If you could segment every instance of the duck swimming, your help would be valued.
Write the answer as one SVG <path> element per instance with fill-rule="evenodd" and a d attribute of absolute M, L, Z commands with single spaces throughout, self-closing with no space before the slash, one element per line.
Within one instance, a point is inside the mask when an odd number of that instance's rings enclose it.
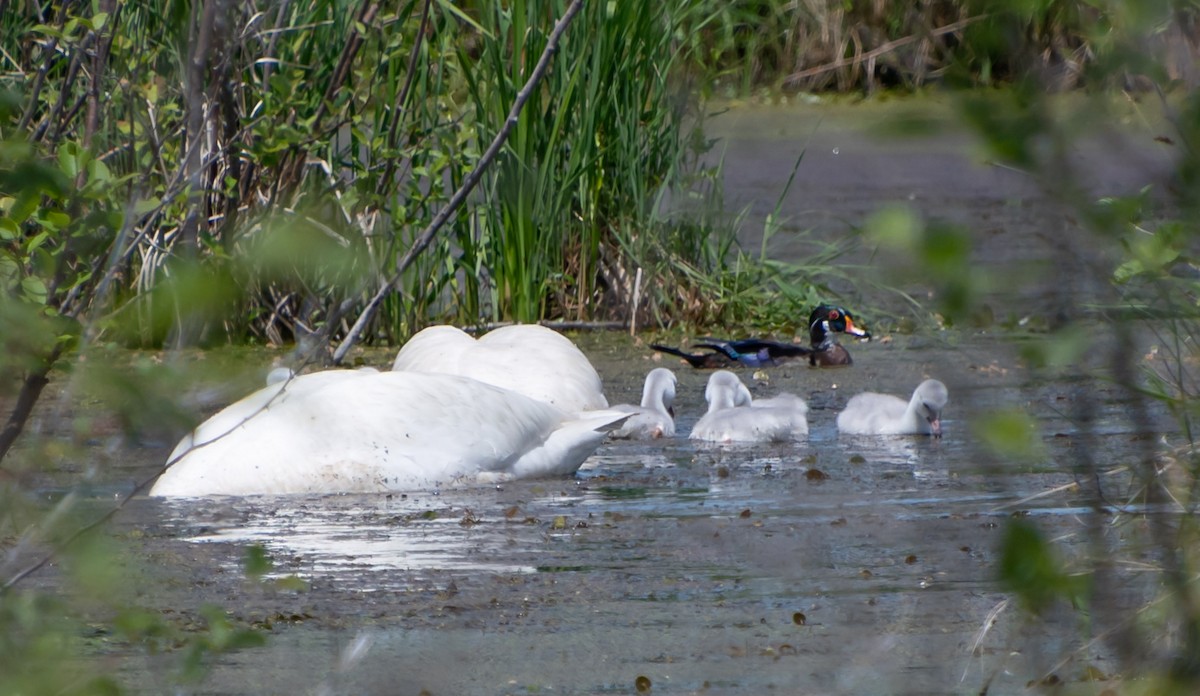
<path fill-rule="evenodd" d="M 836 341 L 835 333 L 847 333 L 866 340 L 871 338 L 871 334 L 855 325 L 851 313 L 841 307 L 823 304 L 817 307 L 809 316 L 810 346 L 804 346 L 793 343 L 754 338 L 727 340 L 708 338 L 691 346 L 701 348 L 709 352 L 692 353 L 660 344 L 652 344 L 651 349 L 680 357 L 696 369 L 715 369 L 742 366 L 754 368 L 772 366 L 798 358 L 808 357 L 810 365 L 821 367 L 850 365 L 853 361 L 848 351 Z"/>
<path fill-rule="evenodd" d="M 458 328 L 442 325 L 429 327 L 417 333 L 400 350 L 393 364 L 393 371 L 437 373 L 460 375 L 521 393 L 531 398 L 547 402 L 569 413 L 606 408 L 608 403 L 603 393 L 600 377 L 586 356 L 566 337 L 548 328 L 533 323 L 500 327 L 476 339 Z"/>
<path fill-rule="evenodd" d="M 612 437 L 618 439 L 655 439 L 675 436 L 673 404 L 676 393 L 677 378 L 673 372 L 665 368 L 655 368 L 649 372 L 645 380 L 640 407 L 626 404 L 614 405 L 609 409 L 633 414 L 625 423 L 611 433 Z"/>
<path fill-rule="evenodd" d="M 942 382 L 932 379 L 921 382 L 908 402 L 896 396 L 869 392 L 857 394 L 848 401 L 846 407 L 837 417 L 837 426 L 840 432 L 848 434 L 867 435 L 926 435 L 941 436 L 941 414 L 948 400 L 948 390 Z"/>
<path fill-rule="evenodd" d="M 704 393 L 709 409 L 693 428 L 689 438 L 713 442 L 777 442 L 803 440 L 809 435 L 806 416 L 808 408 L 804 400 L 798 396 L 786 394 L 769 399 L 753 400 L 749 390 L 734 373 L 721 369 L 710 377 Z"/>
<path fill-rule="evenodd" d="M 168 460 L 169 465 L 150 491 L 150 496 L 189 496 L 373 492 L 419 489 L 464 481 L 487 482 L 572 474 L 604 439 L 606 432 L 619 425 L 629 414 L 600 410 L 576 417 L 546 402 L 462 376 L 408 372 L 372 372 L 353 370 L 333 370 L 294 377 L 268 386 L 217 413 L 180 441 Z"/>

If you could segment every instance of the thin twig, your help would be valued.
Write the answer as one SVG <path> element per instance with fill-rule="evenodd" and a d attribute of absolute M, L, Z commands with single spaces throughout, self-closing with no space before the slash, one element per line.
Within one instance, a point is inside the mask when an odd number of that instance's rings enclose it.
<path fill-rule="evenodd" d="M 43 60 L 34 78 L 32 86 L 29 91 L 28 103 L 26 109 L 17 125 L 17 132 L 24 132 L 32 121 L 33 116 L 40 101 L 40 94 L 45 82 L 45 78 L 52 67 L 59 59 L 58 50 L 58 40 L 56 36 L 51 36 L 44 48 L 43 55 Z M 58 33 L 62 32 L 68 12 L 63 11 L 58 14 L 56 29 Z"/>
<path fill-rule="evenodd" d="M 464 179 L 463 183 L 401 259 L 392 275 L 381 286 L 364 308 L 362 312 L 332 356 L 333 364 L 339 364 L 355 343 L 366 325 L 370 322 L 384 298 L 420 253 L 427 248 L 437 233 L 461 205 L 480 180 L 484 172 L 499 153 L 517 122 L 522 108 L 548 68 L 552 56 L 557 50 L 559 40 L 583 4 L 583 0 L 573 0 L 548 37 L 544 51 L 526 83 L 518 93 L 505 123 L 475 167 Z"/>

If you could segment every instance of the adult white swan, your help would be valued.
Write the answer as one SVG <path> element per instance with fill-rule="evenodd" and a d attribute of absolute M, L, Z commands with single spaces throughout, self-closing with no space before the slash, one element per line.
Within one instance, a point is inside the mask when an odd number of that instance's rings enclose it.
<path fill-rule="evenodd" d="M 603 393 L 600 377 L 585 355 L 566 337 L 548 328 L 533 324 L 499 327 L 476 340 L 461 329 L 444 325 L 429 327 L 417 333 L 401 348 L 393 364 L 393 370 L 461 375 L 518 392 L 535 399 L 548 402 L 569 413 L 606 408 L 608 403 Z"/>
<path fill-rule="evenodd" d="M 634 414 L 622 425 L 611 433 L 613 438 L 644 439 L 654 439 L 675 436 L 673 405 L 676 394 L 677 378 L 671 370 L 659 367 L 650 371 L 645 379 L 640 407 L 627 404 L 611 406 L 612 410 Z"/>
<path fill-rule="evenodd" d="M 628 415 L 611 411 L 599 411 L 576 418 L 549 404 L 472 379 L 451 375 L 333 370 L 295 377 L 269 386 L 224 409 L 197 428 L 178 444 L 168 461 L 173 462 L 150 491 L 151 496 L 182 496 L 365 492 L 418 489 L 465 480 L 489 481 L 572 474 L 602 441 L 606 432 Z"/>
<path fill-rule="evenodd" d="M 916 434 L 941 436 L 941 414 L 948 400 L 948 390 L 942 382 L 932 379 L 921 382 L 908 402 L 897 396 L 870 392 L 857 394 L 848 401 L 846 407 L 837 417 L 837 425 L 840 432 L 849 434 L 870 435 L 905 435 Z"/>
<path fill-rule="evenodd" d="M 693 428 L 689 438 L 713 442 L 773 442 L 803 440 L 808 435 L 807 414 L 808 408 L 803 398 L 786 393 L 770 399 L 754 401 L 748 389 L 734 373 L 720 369 L 710 377 L 704 393 L 709 409 Z"/>

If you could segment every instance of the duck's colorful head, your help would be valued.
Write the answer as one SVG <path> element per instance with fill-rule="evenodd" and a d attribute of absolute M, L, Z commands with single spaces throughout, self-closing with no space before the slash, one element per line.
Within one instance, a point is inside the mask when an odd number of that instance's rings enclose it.
<path fill-rule="evenodd" d="M 815 309 L 810 316 L 810 338 L 813 345 L 820 345 L 829 333 L 846 333 L 867 340 L 871 339 L 871 333 L 855 325 L 853 315 L 843 307 L 823 304 Z"/>

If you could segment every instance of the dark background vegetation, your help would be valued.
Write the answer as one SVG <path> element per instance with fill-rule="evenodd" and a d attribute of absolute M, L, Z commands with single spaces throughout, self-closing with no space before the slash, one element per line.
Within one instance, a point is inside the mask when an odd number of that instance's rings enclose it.
<path fill-rule="evenodd" d="M 1196 597 L 1194 505 L 1197 465 L 1191 434 L 1195 408 L 1196 218 L 1200 108 L 1196 93 L 1200 5 L 1193 2 L 972 1 L 872 2 L 584 2 L 500 151 L 462 207 L 447 208 L 497 136 L 569 3 L 561 1 L 336 0 L 79 2 L 0 0 L 0 393 L 6 419 L 0 440 L 0 549 L 35 535 L 43 547 L 98 565 L 106 552 L 24 492 L 16 471 L 39 463 L 16 445 L 46 383 L 78 368 L 80 355 L 109 355 L 122 348 L 296 342 L 307 360 L 327 361 L 336 345 L 360 340 L 396 344 L 426 324 L 550 320 L 658 327 L 791 330 L 839 275 L 836 257 L 803 267 L 742 253 L 736 230 L 719 209 L 721 172 L 705 158 L 704 113 L 711 98 L 816 91 L 858 97 L 886 92 L 948 91 L 957 97 L 962 121 L 979 134 L 997 160 L 1037 175 L 1077 215 L 1103 252 L 1079 270 L 1109 289 L 1092 311 L 1030 348 L 1029 363 L 1046 370 L 1080 369 L 1068 358 L 1097 335 L 1106 339 L 1104 378 L 1121 385 L 1133 429 L 1147 438 L 1145 458 L 1132 463 L 1128 500 L 1186 513 L 1151 516 L 1146 531 L 1172 612 L 1148 629 L 1108 617 L 1131 675 L 1153 673 L 1188 691 L 1200 675 L 1200 598 Z M 1052 95 L 1066 91 L 1159 100 L 1175 126 L 1179 162 L 1172 190 L 1121 200 L 1089 201 L 1054 156 L 1073 131 L 1054 117 Z M 69 599 L 22 585 L 15 572 L 0 589 L 0 692 L 115 693 L 120 687 L 101 673 L 69 680 L 41 666 L 70 658 L 60 647 L 76 632 Z M 1046 601 L 1101 602 L 1115 563 L 1098 541 L 1096 557 L 1065 568 L 1030 524 L 1015 523 L 1002 576 L 1035 613 Z M 958 243 L 970 230 L 880 226 L 872 232 L 916 252 L 943 303 L 923 309 L 964 321 L 973 311 L 973 282 Z M 1144 371 L 1134 346 L 1137 321 L 1152 316 L 1173 340 L 1168 370 Z M 195 667 L 204 653 L 254 643 L 213 616 L 209 632 L 190 643 Z M 1098 466 L 1083 448 L 1074 466 L 1099 516 L 1111 499 L 1095 482 Z M 1159 630 L 1173 636 L 1167 656 L 1150 659 L 1127 632 Z M 158 625 L 145 616 L 121 615 L 113 627 L 137 640 L 151 640 Z M 1164 407 L 1178 422 L 1179 433 L 1158 445 L 1147 412 Z M 1020 421 L 1000 441 L 998 456 L 1020 456 Z M 401 262 L 431 228 L 430 247 Z M 132 410 L 156 403 L 135 389 Z"/>

